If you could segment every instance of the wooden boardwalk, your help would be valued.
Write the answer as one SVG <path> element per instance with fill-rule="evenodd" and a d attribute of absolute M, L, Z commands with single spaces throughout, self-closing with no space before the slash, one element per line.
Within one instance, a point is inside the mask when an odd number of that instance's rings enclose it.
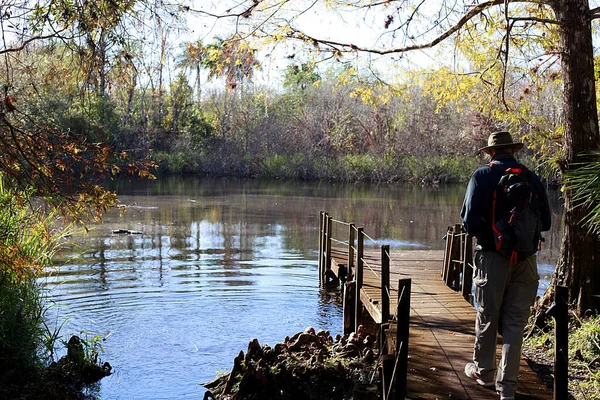
<path fill-rule="evenodd" d="M 482 400 L 499 398 L 494 390 L 482 388 L 464 375 L 464 365 L 471 361 L 474 339 L 475 309 L 464 299 L 462 295 L 446 286 L 440 275 L 444 261 L 444 250 L 394 250 L 390 255 L 390 315 L 395 316 L 399 279 L 410 278 L 412 282 L 410 306 L 410 329 L 408 346 L 407 399 L 465 399 Z M 380 264 L 381 254 L 378 250 L 364 250 L 363 294 L 361 296 L 366 310 L 380 310 L 381 298 L 381 267 L 372 267 Z M 517 399 L 537 399 L 544 400 L 553 398 L 552 391 L 546 387 L 522 358 Z M 330 253 L 332 260 L 332 271 L 337 274 L 338 264 L 347 263 L 347 250 L 333 248 Z"/>

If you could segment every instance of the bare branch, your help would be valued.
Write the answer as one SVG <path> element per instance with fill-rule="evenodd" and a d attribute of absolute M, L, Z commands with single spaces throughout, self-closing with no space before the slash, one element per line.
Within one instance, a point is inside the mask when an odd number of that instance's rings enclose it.
<path fill-rule="evenodd" d="M 474 5 L 460 20 L 447 30 L 429 42 L 402 47 L 387 49 L 364 47 L 351 43 L 322 39 L 311 36 L 297 29 L 292 29 L 292 33 L 288 36 L 328 46 L 346 51 L 363 52 L 384 55 L 388 54 L 401 53 L 417 50 L 422 50 L 431 48 L 445 40 L 454 34 L 462 28 L 472 19 L 492 7 L 504 4 L 506 0 L 491 0 L 486 2 Z M 556 24 L 556 21 L 532 17 L 530 18 L 510 18 L 515 21 L 526 20 Z M 519 0 L 515 1 L 509 1 L 509 3 L 514 3 L 518 2 L 527 3 L 539 3 L 534 0 Z"/>
<path fill-rule="evenodd" d="M 533 17 L 510 17 L 510 20 L 518 22 L 524 21 L 527 22 L 536 22 L 548 24 L 557 24 L 559 23 L 555 20 Z"/>
<path fill-rule="evenodd" d="M 58 37 L 58 35 L 66 30 L 67 29 L 63 29 L 54 33 L 46 35 L 35 36 L 28 39 L 24 41 L 21 45 L 17 47 L 13 47 L 0 50 L 0 55 L 7 53 L 18 52 L 22 51 L 29 43 L 39 40 L 43 40 Z"/>
<path fill-rule="evenodd" d="M 182 9 L 186 11 L 207 16 L 213 18 L 217 19 L 234 18 L 248 18 L 252 13 L 256 7 L 260 4 L 260 0 L 254 0 L 251 5 L 242 11 L 237 13 L 232 13 L 230 8 L 225 14 L 216 14 L 212 13 L 202 10 L 192 8 L 188 6 L 183 6 Z"/>

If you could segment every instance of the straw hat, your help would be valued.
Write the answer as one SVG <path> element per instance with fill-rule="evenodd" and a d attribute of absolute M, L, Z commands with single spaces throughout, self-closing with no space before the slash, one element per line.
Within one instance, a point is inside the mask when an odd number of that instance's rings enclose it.
<path fill-rule="evenodd" d="M 505 131 L 500 131 L 491 133 L 488 139 L 488 145 L 485 147 L 479 149 L 478 151 L 484 151 L 489 154 L 492 150 L 502 148 L 514 148 L 515 152 L 521 149 L 525 145 L 521 142 L 514 142 L 509 132 Z"/>

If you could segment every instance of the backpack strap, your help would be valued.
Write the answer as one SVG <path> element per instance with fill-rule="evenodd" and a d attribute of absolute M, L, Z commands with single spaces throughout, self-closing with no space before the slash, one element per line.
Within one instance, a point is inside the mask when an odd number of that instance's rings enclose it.
<path fill-rule="evenodd" d="M 498 181 L 497 183 L 493 186 L 492 207 L 491 205 L 492 216 L 491 227 L 493 232 L 497 239 L 496 244 L 496 250 L 499 251 L 502 245 L 502 240 L 503 236 L 501 232 L 497 229 L 496 224 L 496 206 L 498 194 L 497 196 L 497 191 Z M 488 165 L 491 169 L 499 172 L 503 176 L 505 172 L 497 162 L 491 161 Z"/>
<path fill-rule="evenodd" d="M 494 234 L 497 238 L 496 249 L 498 251 L 501 249 L 503 236 L 501 232 L 497 229 L 496 224 L 496 212 L 497 192 L 497 188 L 494 188 L 493 194 L 492 211 L 492 219 L 491 224 L 492 230 Z"/>
<path fill-rule="evenodd" d="M 520 174 L 524 171 L 526 173 L 528 178 L 529 178 L 530 171 L 527 167 L 522 164 L 518 163 L 518 167 L 512 167 L 505 169 L 501 167 L 499 162 L 495 161 L 492 161 L 486 165 L 490 166 L 489 167 L 499 172 L 503 175 L 511 173 Z"/>

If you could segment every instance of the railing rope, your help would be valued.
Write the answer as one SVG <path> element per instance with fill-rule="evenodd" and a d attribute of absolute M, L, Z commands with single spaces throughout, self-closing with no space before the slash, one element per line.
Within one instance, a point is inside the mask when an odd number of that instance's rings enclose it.
<path fill-rule="evenodd" d="M 366 266 L 378 279 L 380 276 L 378 272 L 372 265 L 365 260 L 363 258 L 363 270 Z"/>
<path fill-rule="evenodd" d="M 377 244 L 377 242 L 367 234 L 365 232 L 364 234 L 365 238 L 366 238 L 375 244 Z"/>
<path fill-rule="evenodd" d="M 343 225 L 347 226 L 351 224 L 350 223 L 334 219 L 332 219 L 332 222 Z"/>
<path fill-rule="evenodd" d="M 336 238 L 331 238 L 331 242 L 336 244 L 343 245 L 347 245 L 347 243 L 343 241 L 335 239 Z"/>

